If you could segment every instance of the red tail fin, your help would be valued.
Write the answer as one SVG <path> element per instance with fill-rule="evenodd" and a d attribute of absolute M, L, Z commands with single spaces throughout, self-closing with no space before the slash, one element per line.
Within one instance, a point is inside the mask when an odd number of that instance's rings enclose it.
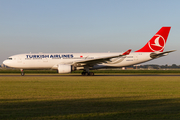
<path fill-rule="evenodd" d="M 139 50 L 135 51 L 136 52 L 154 52 L 156 51 L 163 52 L 167 39 L 169 32 L 171 28 L 172 27 L 162 27 L 149 41 L 144 47 Z"/>

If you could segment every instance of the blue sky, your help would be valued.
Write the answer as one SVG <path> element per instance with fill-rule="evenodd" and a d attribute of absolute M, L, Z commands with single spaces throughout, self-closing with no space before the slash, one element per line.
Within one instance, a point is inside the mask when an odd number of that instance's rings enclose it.
<path fill-rule="evenodd" d="M 148 62 L 145 64 L 176 64 L 180 65 L 180 35 L 179 37 L 180 29 L 180 17 L 179 13 L 180 9 L 180 0 L 151 0 L 147 1 L 141 0 L 0 0 L 0 64 L 9 56 L 20 53 L 39 52 L 46 52 L 50 53 L 55 52 L 106 52 L 120 52 L 125 51 L 128 49 L 137 50 L 144 46 L 153 35 L 163 26 L 172 26 L 165 49 L 166 50 L 177 50 L 177 51 L 159 59 Z"/>

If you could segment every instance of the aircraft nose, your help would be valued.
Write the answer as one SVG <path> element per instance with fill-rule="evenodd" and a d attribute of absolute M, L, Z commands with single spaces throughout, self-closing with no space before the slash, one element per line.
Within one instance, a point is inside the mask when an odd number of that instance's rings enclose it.
<path fill-rule="evenodd" d="M 3 62 L 3 66 L 4 65 L 8 66 L 8 60 L 4 60 Z"/>

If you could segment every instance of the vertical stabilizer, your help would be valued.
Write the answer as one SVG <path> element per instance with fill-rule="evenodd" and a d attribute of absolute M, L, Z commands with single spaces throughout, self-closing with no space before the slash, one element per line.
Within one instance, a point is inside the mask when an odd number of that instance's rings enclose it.
<path fill-rule="evenodd" d="M 163 52 L 168 36 L 170 31 L 171 27 L 162 27 L 148 42 L 144 47 L 139 50 L 135 51 L 136 52 L 154 52 L 156 51 Z"/>

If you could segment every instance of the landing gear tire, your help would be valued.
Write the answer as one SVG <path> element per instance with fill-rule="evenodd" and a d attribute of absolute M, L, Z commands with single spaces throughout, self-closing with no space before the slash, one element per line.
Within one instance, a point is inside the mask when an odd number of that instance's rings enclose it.
<path fill-rule="evenodd" d="M 94 76 L 94 73 L 92 72 L 89 73 L 90 76 Z"/>
<path fill-rule="evenodd" d="M 85 74 L 85 72 L 80 73 L 84 76 Z"/>
<path fill-rule="evenodd" d="M 23 73 L 22 71 L 21 76 L 24 76 L 24 72 Z"/>
<path fill-rule="evenodd" d="M 87 73 L 89 72 L 82 72 L 81 74 L 84 76 L 94 76 L 94 73 L 92 72 Z"/>
<path fill-rule="evenodd" d="M 85 76 L 88 76 L 89 75 L 86 71 L 85 74 Z"/>

